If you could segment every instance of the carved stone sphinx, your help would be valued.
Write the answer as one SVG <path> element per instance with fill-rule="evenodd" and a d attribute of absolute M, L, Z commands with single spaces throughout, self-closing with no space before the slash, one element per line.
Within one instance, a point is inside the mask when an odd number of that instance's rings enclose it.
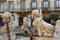
<path fill-rule="evenodd" d="M 53 25 L 50 24 L 44 21 L 41 17 L 43 15 L 40 15 L 38 10 L 33 10 L 32 12 L 32 16 L 34 16 L 34 20 L 33 25 L 35 29 L 36 30 L 37 30 L 39 36 L 43 36 L 41 35 L 48 36 L 44 33 L 51 33 L 53 30 Z M 51 36 L 53 35 L 48 35 Z"/>
<path fill-rule="evenodd" d="M 4 22 L 4 26 L 1 28 L 1 32 L 3 34 L 3 37 L 2 40 L 8 40 L 8 35 L 10 35 L 11 38 L 10 38 L 11 40 L 15 40 L 15 34 L 13 32 L 16 27 L 14 22 L 12 18 L 12 14 L 8 12 L 5 13 L 2 15 L 3 21 Z M 7 28 L 7 25 L 8 25 L 8 28 Z M 10 33 L 8 34 L 8 32 Z M 7 24 L 6 24 L 7 23 Z M 9 28 L 9 29 L 8 28 Z M 8 30 L 7 29 L 8 29 Z M 9 30 L 9 31 L 8 31 Z"/>

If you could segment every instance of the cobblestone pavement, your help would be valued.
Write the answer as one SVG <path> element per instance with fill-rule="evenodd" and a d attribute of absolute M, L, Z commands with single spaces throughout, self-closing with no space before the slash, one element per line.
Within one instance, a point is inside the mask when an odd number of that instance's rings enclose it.
<path fill-rule="evenodd" d="M 2 36 L 0 36 L 0 40 L 2 40 Z"/>

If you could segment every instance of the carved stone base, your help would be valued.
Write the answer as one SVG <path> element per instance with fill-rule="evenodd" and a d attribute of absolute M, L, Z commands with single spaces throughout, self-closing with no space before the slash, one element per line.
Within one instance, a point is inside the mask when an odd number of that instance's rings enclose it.
<path fill-rule="evenodd" d="M 33 37 L 33 40 L 53 40 L 55 38 L 51 37 L 47 37 L 41 36 L 43 37 Z"/>

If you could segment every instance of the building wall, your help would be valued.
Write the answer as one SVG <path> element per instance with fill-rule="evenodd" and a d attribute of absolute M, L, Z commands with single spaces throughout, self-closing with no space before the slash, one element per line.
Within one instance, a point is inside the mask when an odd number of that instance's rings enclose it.
<path fill-rule="evenodd" d="M 39 9 L 42 5 L 42 1 L 44 0 L 37 0 L 38 3 L 37 4 Z"/>
<path fill-rule="evenodd" d="M 53 9 L 54 7 L 54 1 L 56 0 L 50 0 L 50 8 Z"/>
<path fill-rule="evenodd" d="M 30 8 L 30 6 L 31 0 L 26 0 L 26 9 L 29 8 Z"/>
<path fill-rule="evenodd" d="M 20 0 L 7 0 L 7 2 L 5 2 L 5 4 L 7 7 L 5 7 L 6 9 L 8 6 L 7 3 L 8 5 L 8 1 L 14 1 L 14 8 L 19 8 L 20 4 L 19 6 Z M 44 0 L 37 0 L 37 8 L 43 7 L 42 6 L 42 1 Z M 30 8 L 30 6 L 31 0 L 26 0 L 26 9 Z M 51 9 L 54 8 L 54 1 L 56 0 L 47 0 L 50 1 L 50 7 Z"/>

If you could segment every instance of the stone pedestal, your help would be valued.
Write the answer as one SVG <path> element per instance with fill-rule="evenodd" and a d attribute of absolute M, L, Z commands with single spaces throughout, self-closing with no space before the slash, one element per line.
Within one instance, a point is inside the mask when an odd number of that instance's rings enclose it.
<path fill-rule="evenodd" d="M 4 33 L 1 39 L 4 40 L 8 40 L 8 39 L 7 35 L 4 35 Z M 11 35 L 11 40 L 16 40 L 15 37 L 16 37 L 15 34 L 11 34 L 10 37 Z"/>
<path fill-rule="evenodd" d="M 33 37 L 33 40 L 54 40 L 53 37 L 46 37 L 43 36 L 39 37 Z"/>

